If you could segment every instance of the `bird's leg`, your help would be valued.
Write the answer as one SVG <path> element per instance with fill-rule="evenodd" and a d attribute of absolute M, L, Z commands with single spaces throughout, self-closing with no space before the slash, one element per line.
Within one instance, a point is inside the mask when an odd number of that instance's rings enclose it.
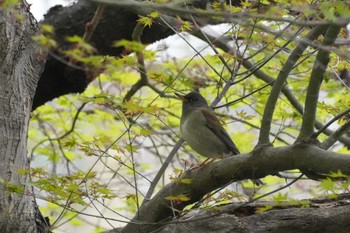
<path fill-rule="evenodd" d="M 213 158 L 208 158 L 200 164 L 199 167 L 205 166 L 215 161 L 217 159 Z"/>
<path fill-rule="evenodd" d="M 207 158 L 206 160 L 201 163 L 196 165 L 192 165 L 188 170 L 189 171 L 195 169 L 201 169 L 207 166 L 212 163 L 217 159 L 215 158 Z"/>

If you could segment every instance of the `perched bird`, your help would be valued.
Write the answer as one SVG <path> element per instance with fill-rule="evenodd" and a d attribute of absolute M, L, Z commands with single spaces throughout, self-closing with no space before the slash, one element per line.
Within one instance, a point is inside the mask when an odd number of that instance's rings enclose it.
<path fill-rule="evenodd" d="M 191 92 L 186 95 L 175 93 L 183 102 L 182 109 L 182 114 L 180 124 L 180 129 L 183 137 L 190 147 L 199 154 L 208 158 L 225 158 L 232 155 L 240 154 L 239 150 L 231 139 L 226 131 L 223 127 L 213 111 L 208 105 L 206 99 L 197 92 Z M 257 179 L 252 181 L 257 185 L 264 184 L 259 180 Z"/>

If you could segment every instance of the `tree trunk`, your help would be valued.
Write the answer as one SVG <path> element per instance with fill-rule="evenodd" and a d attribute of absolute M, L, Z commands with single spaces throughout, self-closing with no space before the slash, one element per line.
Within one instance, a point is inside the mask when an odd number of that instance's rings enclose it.
<path fill-rule="evenodd" d="M 29 170 L 29 161 L 27 157 L 27 134 L 32 102 L 38 80 L 43 68 L 45 57 L 41 48 L 31 39 L 38 30 L 35 22 L 30 13 L 26 3 L 22 3 L 13 8 L 3 9 L 0 12 L 0 36 L 1 40 L 0 45 L 0 94 L 0 161 L 0 233 L 19 233 L 26 232 L 30 233 L 43 232 L 49 232 L 47 225 L 41 215 L 36 205 L 35 200 L 28 182 L 29 176 L 18 174 L 18 169 Z"/>

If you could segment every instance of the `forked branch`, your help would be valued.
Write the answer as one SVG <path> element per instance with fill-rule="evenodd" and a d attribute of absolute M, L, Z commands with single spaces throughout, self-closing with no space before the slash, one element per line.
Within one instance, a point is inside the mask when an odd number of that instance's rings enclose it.
<path fill-rule="evenodd" d="M 302 54 L 309 45 L 304 42 L 299 42 L 298 46 L 295 48 L 288 58 L 282 69 L 279 73 L 266 103 L 266 106 L 264 110 L 259 137 L 258 145 L 269 145 L 270 143 L 269 138 L 272 120 L 273 115 L 277 101 L 286 83 L 288 77 L 294 66 Z M 318 26 L 309 32 L 305 39 L 309 40 L 313 40 L 323 33 L 326 27 L 324 26 Z"/>
<path fill-rule="evenodd" d="M 327 66 L 330 60 L 330 50 L 320 49 L 316 57 L 307 90 L 305 105 L 301 130 L 299 135 L 298 140 L 303 140 L 311 138 L 314 132 L 315 123 L 316 117 L 317 103 L 321 85 L 323 81 Z M 325 35 L 322 45 L 331 47 L 335 41 L 340 31 L 341 27 L 339 26 L 329 26 Z"/>

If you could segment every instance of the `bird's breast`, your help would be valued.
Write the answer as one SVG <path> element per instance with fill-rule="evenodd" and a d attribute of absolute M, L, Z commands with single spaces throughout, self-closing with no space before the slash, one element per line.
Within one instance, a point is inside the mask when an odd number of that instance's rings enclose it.
<path fill-rule="evenodd" d="M 200 111 L 194 111 L 184 119 L 181 120 L 180 129 L 183 137 L 189 146 L 195 151 L 201 155 L 210 158 L 222 158 L 224 154 L 229 152 L 225 144 L 207 127 L 205 118 Z"/>

